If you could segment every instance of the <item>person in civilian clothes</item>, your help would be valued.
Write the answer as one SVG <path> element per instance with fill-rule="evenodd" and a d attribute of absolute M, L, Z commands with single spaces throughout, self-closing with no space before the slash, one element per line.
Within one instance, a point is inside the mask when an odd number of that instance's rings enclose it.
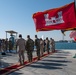
<path fill-rule="evenodd" d="M 25 46 L 25 39 L 23 39 L 21 34 L 19 34 L 19 38 L 16 43 L 16 48 L 18 45 L 19 49 L 19 52 L 18 50 L 19 55 L 19 59 L 20 65 L 24 64 L 25 56 L 24 58 Z"/>

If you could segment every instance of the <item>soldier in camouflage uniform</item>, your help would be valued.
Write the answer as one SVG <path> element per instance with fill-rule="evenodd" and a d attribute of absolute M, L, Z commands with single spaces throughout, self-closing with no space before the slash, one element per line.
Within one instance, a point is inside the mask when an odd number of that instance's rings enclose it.
<path fill-rule="evenodd" d="M 36 53 L 37 51 L 38 60 L 40 60 L 40 38 L 39 40 L 36 34 L 35 36 L 35 45 L 37 50 Z"/>
<path fill-rule="evenodd" d="M 28 38 L 26 42 L 26 48 L 28 59 L 29 62 L 33 62 L 32 61 L 33 56 L 32 53 L 34 49 L 34 42 L 30 37 L 30 35 L 27 35 L 27 39 Z"/>
<path fill-rule="evenodd" d="M 50 38 L 50 48 L 52 52 L 55 52 L 55 43 L 54 39 Z"/>
<path fill-rule="evenodd" d="M 47 36 L 46 38 L 46 42 L 45 40 L 46 46 L 46 50 L 48 54 L 50 53 L 49 50 L 49 40 Z"/>
<path fill-rule="evenodd" d="M 40 55 L 43 56 L 43 55 L 44 50 L 43 52 L 44 47 L 44 40 L 43 42 L 42 38 L 40 38 Z"/>
<path fill-rule="evenodd" d="M 19 34 L 19 38 L 16 43 L 16 46 L 19 46 L 19 52 L 18 50 L 19 55 L 19 59 L 20 65 L 24 64 L 25 57 L 24 56 L 25 48 L 25 44 L 26 44 L 24 39 L 23 39 L 21 34 Z"/>

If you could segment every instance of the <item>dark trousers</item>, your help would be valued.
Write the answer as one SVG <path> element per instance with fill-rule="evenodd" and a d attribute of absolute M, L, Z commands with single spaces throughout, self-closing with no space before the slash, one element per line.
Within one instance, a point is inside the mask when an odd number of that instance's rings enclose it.
<path fill-rule="evenodd" d="M 28 50 L 30 51 L 27 51 L 28 61 L 31 62 L 32 62 L 33 55 L 32 54 L 32 50 Z"/>
<path fill-rule="evenodd" d="M 37 48 L 37 50 L 36 53 L 37 51 L 38 60 L 40 60 L 40 48 Z"/>

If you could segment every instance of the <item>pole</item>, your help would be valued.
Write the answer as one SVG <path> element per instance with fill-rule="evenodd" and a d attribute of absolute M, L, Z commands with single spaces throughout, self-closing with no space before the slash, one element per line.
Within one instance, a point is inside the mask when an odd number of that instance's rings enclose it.
<path fill-rule="evenodd" d="M 64 34 L 62 34 L 62 39 L 64 42 Z"/>
<path fill-rule="evenodd" d="M 75 8 L 75 13 L 76 11 L 76 0 L 74 0 Z"/>

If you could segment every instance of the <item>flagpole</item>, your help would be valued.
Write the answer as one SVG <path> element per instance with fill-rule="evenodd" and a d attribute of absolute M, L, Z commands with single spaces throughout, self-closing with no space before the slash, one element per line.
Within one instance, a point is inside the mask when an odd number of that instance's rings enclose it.
<path fill-rule="evenodd" d="M 75 12 L 76 10 L 76 0 L 74 0 L 75 6 Z"/>
<path fill-rule="evenodd" d="M 64 34 L 62 34 L 62 39 L 64 42 Z"/>

